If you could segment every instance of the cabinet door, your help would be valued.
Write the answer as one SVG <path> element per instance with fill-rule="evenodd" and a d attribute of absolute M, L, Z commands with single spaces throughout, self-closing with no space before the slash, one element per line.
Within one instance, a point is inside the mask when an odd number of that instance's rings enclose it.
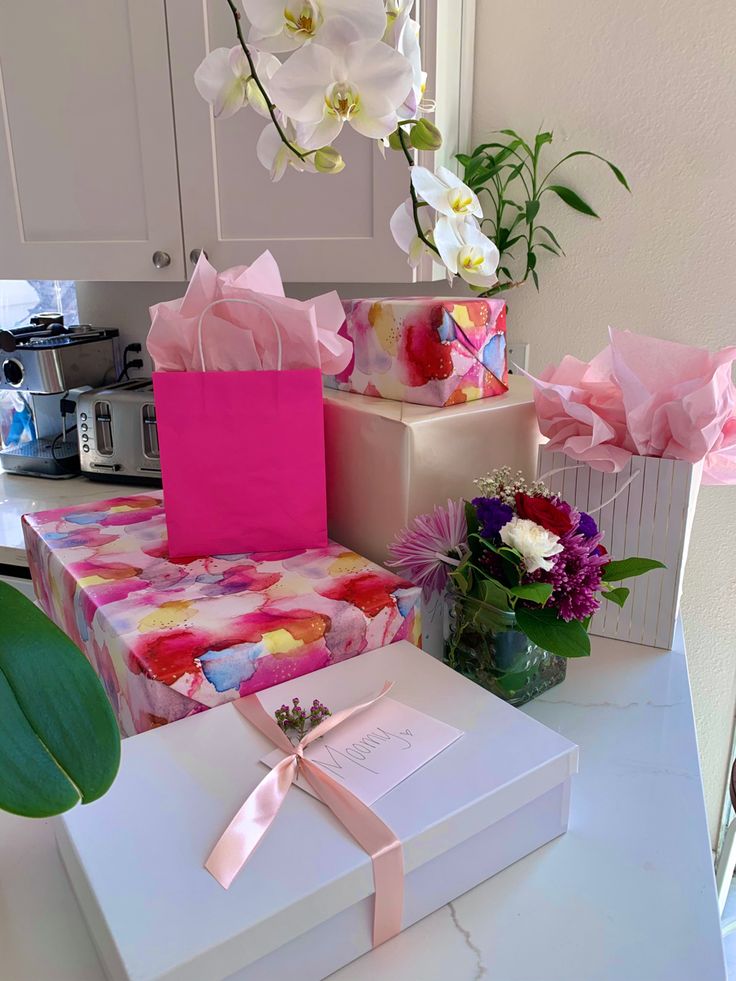
<path fill-rule="evenodd" d="M 182 279 L 185 275 L 181 228 L 164 0 L 38 0 L 0 3 L 0 277 L 9 278 L 128 280 Z M 169 254 L 170 263 L 157 269 L 151 258 L 155 250 Z"/>
<path fill-rule="evenodd" d="M 345 129 L 336 142 L 348 165 L 339 175 L 299 173 L 290 168 L 280 182 L 274 184 L 256 157 L 256 141 L 267 121 L 247 108 L 226 120 L 214 120 L 209 106 L 199 97 L 192 79 L 197 66 L 211 49 L 236 44 L 233 21 L 226 0 L 168 0 L 169 32 L 185 246 L 189 271 L 193 268 L 189 252 L 202 247 L 217 268 L 250 262 L 267 247 L 276 256 L 284 280 L 310 282 L 411 282 L 412 275 L 404 254 L 395 245 L 388 224 L 393 211 L 409 194 L 406 162 L 392 151 L 383 159 L 374 142 Z"/>

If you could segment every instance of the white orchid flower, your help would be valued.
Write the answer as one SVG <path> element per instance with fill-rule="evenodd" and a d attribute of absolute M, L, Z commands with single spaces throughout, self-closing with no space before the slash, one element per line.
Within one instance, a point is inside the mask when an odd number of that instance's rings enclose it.
<path fill-rule="evenodd" d="M 341 17 L 334 17 L 323 29 L 319 41 L 304 46 L 293 54 L 272 77 L 269 91 L 278 107 L 289 117 L 299 123 L 304 144 L 309 150 L 331 144 L 346 123 L 368 138 L 379 139 L 391 133 L 396 127 L 398 120 L 397 110 L 408 95 L 412 82 L 412 69 L 407 59 L 381 41 L 360 40 L 353 24 Z"/>
<path fill-rule="evenodd" d="M 405 25 L 409 18 L 414 6 L 415 0 L 385 0 L 386 23 L 386 27 L 383 40 L 390 45 L 398 49 L 400 38 Z"/>
<path fill-rule="evenodd" d="M 256 154 L 260 163 L 269 171 L 272 181 L 276 182 L 280 180 L 289 166 L 300 172 L 308 171 L 315 172 L 312 156 L 302 159 L 284 144 L 272 121 L 262 130 L 256 145 Z M 289 142 L 300 151 L 304 148 L 299 144 L 297 130 L 292 122 L 281 118 L 280 123 Z"/>
<path fill-rule="evenodd" d="M 451 217 L 473 216 L 483 218 L 482 208 L 476 194 L 452 172 L 445 167 L 439 166 L 434 174 L 425 167 L 415 166 L 411 170 L 411 179 L 415 190 L 421 199 L 431 205 L 439 214 Z"/>
<path fill-rule="evenodd" d="M 451 275 L 458 274 L 471 285 L 488 288 L 497 281 L 496 272 L 500 258 L 498 250 L 494 243 L 483 234 L 477 222 L 472 216 L 458 219 L 440 215 L 437 221 L 433 234 L 434 242 L 446 267 Z"/>
<path fill-rule="evenodd" d="M 244 9 L 251 27 L 249 39 L 258 49 L 279 52 L 295 50 L 307 42 L 319 39 L 325 24 L 334 16 L 341 16 L 350 20 L 355 26 L 359 36 L 365 40 L 379 40 L 385 32 L 387 20 L 383 0 L 243 0 Z"/>
<path fill-rule="evenodd" d="M 268 107 L 251 74 L 249 64 L 242 49 L 239 45 L 229 49 L 223 47 L 215 49 L 209 53 L 196 70 L 194 77 L 195 86 L 202 97 L 213 106 L 215 118 L 228 118 L 249 103 L 262 116 L 268 116 Z M 280 66 L 280 62 L 272 55 L 261 52 L 253 52 L 256 70 L 264 86 Z"/>
<path fill-rule="evenodd" d="M 417 267 L 423 255 L 430 254 L 430 250 L 418 236 L 413 214 L 411 198 L 407 198 L 395 211 L 390 220 L 390 228 L 397 245 L 408 255 L 409 264 L 412 269 Z M 426 208 L 419 209 L 419 218 L 423 233 L 429 238 L 431 234 L 431 218 Z"/>
<path fill-rule="evenodd" d="M 408 19 L 404 22 L 397 44 L 397 49 L 409 62 L 412 68 L 413 77 L 411 90 L 405 101 L 399 110 L 399 114 L 402 119 L 416 118 L 420 110 L 426 86 L 427 73 L 422 71 L 421 58 L 421 50 L 419 40 L 419 25 L 415 20 Z"/>

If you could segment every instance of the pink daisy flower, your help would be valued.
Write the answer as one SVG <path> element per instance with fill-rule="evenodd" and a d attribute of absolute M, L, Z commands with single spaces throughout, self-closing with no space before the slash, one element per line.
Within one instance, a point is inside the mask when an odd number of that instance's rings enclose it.
<path fill-rule="evenodd" d="M 445 589 L 451 567 L 459 565 L 467 545 L 467 526 L 463 501 L 448 500 L 447 507 L 437 506 L 432 513 L 419 516 L 403 531 L 389 547 L 389 552 L 392 558 L 386 565 L 400 570 L 402 574 L 417 585 L 421 586 L 426 600 Z"/>

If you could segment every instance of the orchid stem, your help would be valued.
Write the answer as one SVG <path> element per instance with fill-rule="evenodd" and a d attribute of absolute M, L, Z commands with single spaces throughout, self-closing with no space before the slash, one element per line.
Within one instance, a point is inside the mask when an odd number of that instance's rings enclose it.
<path fill-rule="evenodd" d="M 257 73 L 254 61 L 243 35 L 241 24 L 241 16 L 234 0 L 226 0 L 235 21 L 238 40 L 247 60 L 253 80 L 264 99 L 275 128 L 283 144 L 297 157 L 304 161 L 317 150 L 301 151 L 289 141 L 281 125 L 272 102 Z"/>
<path fill-rule="evenodd" d="M 427 238 L 421 226 L 419 218 L 419 209 L 420 205 L 413 184 L 410 178 L 410 193 L 412 205 L 413 218 L 417 235 L 422 243 L 439 257 L 439 252 L 435 245 Z M 414 167 L 414 159 L 406 143 L 404 131 L 399 124 L 397 128 L 398 137 L 404 154 L 410 167 Z"/>

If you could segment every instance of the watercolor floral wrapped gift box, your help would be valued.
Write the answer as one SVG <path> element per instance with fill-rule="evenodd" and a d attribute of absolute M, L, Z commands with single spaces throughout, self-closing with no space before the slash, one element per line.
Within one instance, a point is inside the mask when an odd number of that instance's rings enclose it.
<path fill-rule="evenodd" d="M 45 611 L 84 651 L 102 679 L 124 735 L 141 732 L 403 638 L 419 642 L 419 589 L 332 541 L 326 548 L 277 554 L 168 559 L 165 516 L 160 494 L 147 494 L 25 516 L 24 531 L 35 588 Z"/>

